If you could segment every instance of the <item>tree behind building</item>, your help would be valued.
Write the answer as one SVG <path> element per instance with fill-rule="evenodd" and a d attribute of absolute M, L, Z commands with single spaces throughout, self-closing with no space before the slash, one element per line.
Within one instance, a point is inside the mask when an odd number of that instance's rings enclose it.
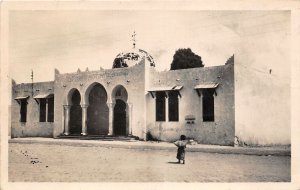
<path fill-rule="evenodd" d="M 201 57 L 198 55 L 192 52 L 193 51 L 189 48 L 185 48 L 181 49 L 178 49 L 175 53 L 173 57 L 173 60 L 171 64 L 171 68 L 170 70 L 186 69 L 191 68 L 204 67 L 204 65 L 202 63 Z"/>

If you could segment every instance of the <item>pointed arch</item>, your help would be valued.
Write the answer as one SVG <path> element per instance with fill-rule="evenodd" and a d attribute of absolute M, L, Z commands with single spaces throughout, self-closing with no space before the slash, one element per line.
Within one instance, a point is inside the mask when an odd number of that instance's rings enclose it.
<path fill-rule="evenodd" d="M 108 98 L 106 90 L 103 85 L 99 84 L 101 83 L 93 82 L 87 89 L 86 88 L 84 100 L 85 98 L 85 104 L 88 105 L 87 110 L 87 133 L 90 135 L 104 135 L 108 134 L 109 126 L 109 120 L 108 122 L 109 116 L 109 110 L 107 104 L 107 100 Z"/>
<path fill-rule="evenodd" d="M 128 119 L 130 118 L 129 112 L 128 99 L 128 94 L 126 88 L 122 85 L 118 85 L 114 87 L 112 91 L 111 98 L 114 105 L 115 105 L 113 111 L 113 133 L 116 135 L 126 136 L 127 135 L 130 133 L 129 126 L 129 122 L 132 122 Z"/>
<path fill-rule="evenodd" d="M 117 85 L 113 88 L 112 92 L 111 97 L 112 102 L 115 103 L 117 99 L 120 99 L 124 101 L 125 102 L 129 101 L 128 100 L 128 93 L 126 89 L 123 85 Z"/>
<path fill-rule="evenodd" d="M 73 88 L 68 92 L 67 97 L 67 105 L 70 105 L 70 115 L 69 126 L 69 130 L 70 134 L 78 134 L 78 136 L 81 132 L 82 126 L 82 109 L 80 104 L 82 100 L 81 95 L 78 89 L 74 88 Z"/>

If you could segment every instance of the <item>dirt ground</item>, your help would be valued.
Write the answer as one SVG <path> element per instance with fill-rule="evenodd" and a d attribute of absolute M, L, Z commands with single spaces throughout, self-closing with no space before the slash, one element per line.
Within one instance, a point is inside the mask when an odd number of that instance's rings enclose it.
<path fill-rule="evenodd" d="M 28 144 L 14 143 L 9 145 L 9 181 L 12 182 L 112 182 L 289 182 L 291 179 L 291 158 L 288 156 L 257 156 L 226 154 L 218 154 L 195 152 L 188 152 L 188 148 L 186 155 L 186 164 L 177 164 L 176 155 L 176 146 L 173 151 L 167 150 L 152 150 L 146 149 L 142 150 L 117 148 L 91 147 L 77 147 L 62 145 Z"/>

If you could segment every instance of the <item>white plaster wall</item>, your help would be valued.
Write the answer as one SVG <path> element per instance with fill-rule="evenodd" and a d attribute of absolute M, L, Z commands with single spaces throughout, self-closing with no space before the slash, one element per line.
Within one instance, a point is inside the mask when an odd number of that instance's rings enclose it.
<path fill-rule="evenodd" d="M 290 108 L 291 105 L 290 100 L 290 84 L 276 78 L 276 73 L 270 74 L 256 74 L 244 68 L 241 64 L 247 64 L 251 65 L 251 63 L 242 63 L 239 61 L 236 62 L 236 103 L 236 135 L 242 143 L 258 145 L 291 144 L 291 136 L 290 119 L 291 115 Z"/>
<path fill-rule="evenodd" d="M 160 86 L 169 86 L 180 85 L 184 86 L 180 92 L 182 96 L 179 100 L 179 122 L 156 122 L 155 117 L 155 100 L 149 93 L 146 97 L 148 114 L 147 124 L 147 128 L 150 132 L 152 136 L 160 140 L 167 141 L 173 141 L 179 138 L 180 134 L 185 134 L 188 138 L 192 138 L 200 143 L 209 144 L 215 144 L 232 145 L 234 141 L 234 126 L 235 122 L 234 107 L 234 64 L 221 66 L 202 68 L 188 69 L 164 72 L 158 72 L 152 70 L 150 75 L 151 87 Z M 202 97 L 199 97 L 194 87 L 198 84 L 205 82 L 218 82 L 220 86 L 216 89 L 218 95 L 214 97 L 215 111 L 215 122 L 203 122 L 202 115 Z M 186 124 L 185 117 L 187 115 L 194 115 L 196 119 L 194 124 Z"/>

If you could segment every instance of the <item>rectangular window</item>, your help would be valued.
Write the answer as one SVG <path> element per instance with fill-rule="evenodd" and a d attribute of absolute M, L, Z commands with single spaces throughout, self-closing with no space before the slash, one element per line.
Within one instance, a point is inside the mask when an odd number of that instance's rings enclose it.
<path fill-rule="evenodd" d="M 46 102 L 47 104 L 46 99 L 42 98 L 44 99 L 40 99 L 40 116 L 39 121 L 42 122 L 46 122 Z"/>
<path fill-rule="evenodd" d="M 166 120 L 165 115 L 165 92 L 156 92 L 156 121 L 164 121 Z"/>
<path fill-rule="evenodd" d="M 20 122 L 26 122 L 27 118 L 27 101 L 26 99 L 22 99 L 20 103 Z"/>
<path fill-rule="evenodd" d="M 214 95 L 214 89 L 206 89 L 204 90 L 203 91 L 203 96 L 202 101 L 203 109 L 203 121 L 214 121 L 214 98 L 213 93 Z"/>
<path fill-rule="evenodd" d="M 169 97 L 169 121 L 179 121 L 179 112 L 178 114 L 179 110 L 178 97 L 178 92 L 176 91 L 172 91 L 168 93 Z"/>
<path fill-rule="evenodd" d="M 52 97 L 48 99 L 48 122 L 53 122 L 54 120 L 54 97 Z"/>

